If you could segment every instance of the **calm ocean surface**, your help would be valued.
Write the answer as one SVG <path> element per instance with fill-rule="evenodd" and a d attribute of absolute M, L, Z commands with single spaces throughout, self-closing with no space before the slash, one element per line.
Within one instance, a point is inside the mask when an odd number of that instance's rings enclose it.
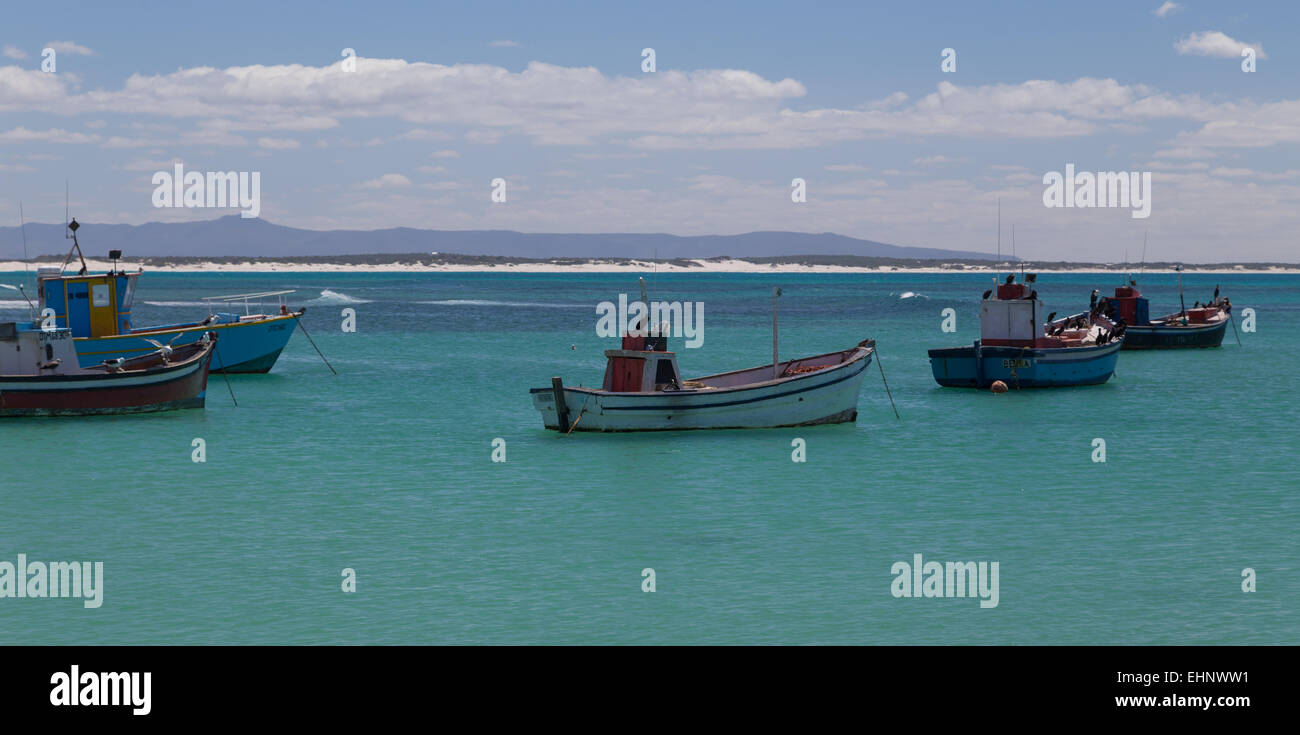
<path fill-rule="evenodd" d="M 651 299 L 704 301 L 705 344 L 691 351 L 672 340 L 687 378 L 770 361 L 770 289 L 781 285 L 781 354 L 827 353 L 875 337 L 901 420 L 895 419 L 874 364 L 864 383 L 857 424 L 782 430 L 560 436 L 543 430 L 527 391 L 552 377 L 598 386 L 610 341 L 595 336 L 595 303 L 638 290 L 635 275 L 427 274 L 146 274 L 136 294 L 136 325 L 202 318 L 201 295 L 293 288 L 313 337 L 340 374 L 333 377 L 299 331 L 269 376 L 231 376 L 235 407 L 220 376 L 212 376 L 206 410 L 138 416 L 0 421 L 0 560 L 104 561 L 106 592 L 98 610 L 67 599 L 0 599 L 0 644 L 705 643 L 1300 644 L 1300 438 L 1295 377 L 1300 355 L 1300 275 L 1186 275 L 1187 302 L 1208 297 L 1218 282 L 1237 308 L 1255 308 L 1259 330 L 1208 351 L 1122 353 L 1115 378 L 1102 387 L 1002 394 L 938 388 L 930 376 L 926 348 L 970 344 L 978 335 L 978 297 L 992 282 L 982 275 L 648 275 Z M 975 599 L 894 599 L 890 566 L 919 552 L 927 561 L 999 561 L 999 606 L 983 610 Z M 1049 311 L 1079 312 L 1094 286 L 1109 294 L 1118 275 L 1043 274 L 1037 286 Z M 1175 276 L 1164 272 L 1143 278 L 1154 314 L 1177 310 Z M 0 320 L 24 318 L 17 292 L 0 287 Z M 958 312 L 957 334 L 939 331 L 945 306 Z M 357 570 L 357 593 L 339 591 L 344 567 Z M 357 332 L 342 333 L 340 310 L 357 310 Z M 1107 440 L 1107 463 L 1091 462 L 1093 438 Z M 795 436 L 807 441 L 807 463 L 790 461 Z M 495 437 L 507 440 L 507 463 L 490 461 Z M 641 592 L 641 570 L 655 569 L 657 592 Z M 1258 592 L 1242 593 L 1242 569 L 1258 574 Z M 207 463 L 190 461 L 195 437 L 206 440 Z M 0 283 L 18 284 L 23 274 L 0 273 Z"/>

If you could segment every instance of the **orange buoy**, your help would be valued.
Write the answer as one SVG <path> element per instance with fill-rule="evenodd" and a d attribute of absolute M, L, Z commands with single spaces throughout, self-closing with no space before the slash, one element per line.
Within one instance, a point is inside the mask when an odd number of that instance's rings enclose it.
<path fill-rule="evenodd" d="M 1002 380 L 997 380 L 992 383 L 991 388 L 992 392 L 996 394 L 1004 393 L 1008 391 L 1008 387 Z"/>

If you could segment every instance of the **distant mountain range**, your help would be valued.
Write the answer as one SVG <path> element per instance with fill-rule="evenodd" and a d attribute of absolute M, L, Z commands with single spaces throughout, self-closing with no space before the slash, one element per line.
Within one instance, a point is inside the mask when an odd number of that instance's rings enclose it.
<path fill-rule="evenodd" d="M 79 238 L 87 257 L 104 258 L 111 249 L 121 249 L 126 256 L 179 256 L 202 257 L 237 256 L 269 258 L 290 256 L 431 253 L 538 258 L 655 258 L 762 257 L 798 255 L 840 255 L 937 260 L 995 260 L 994 254 L 916 247 L 904 247 L 829 233 L 755 232 L 738 235 L 679 236 L 666 234 L 570 234 L 526 233 L 504 230 L 426 230 L 409 228 L 315 231 L 277 225 L 261 219 L 245 219 L 232 215 L 206 221 L 135 225 L 80 223 Z M 29 223 L 26 228 L 27 251 L 31 256 L 64 254 L 69 247 L 62 224 Z M 23 243 L 20 227 L 0 227 L 0 260 L 22 259 Z"/>

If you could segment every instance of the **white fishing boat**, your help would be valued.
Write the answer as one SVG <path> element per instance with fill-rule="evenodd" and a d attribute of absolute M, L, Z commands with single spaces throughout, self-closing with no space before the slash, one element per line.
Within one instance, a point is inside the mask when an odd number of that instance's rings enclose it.
<path fill-rule="evenodd" d="M 745 428 L 769 428 L 852 422 L 856 420 L 860 384 L 874 352 L 874 341 L 867 339 L 854 348 L 687 380 L 681 379 L 675 352 L 638 349 L 606 350 L 607 366 L 603 386 L 599 389 L 561 385 L 560 378 L 554 378 L 552 387 L 531 389 L 533 400 L 547 430 L 600 432 Z"/>
<path fill-rule="evenodd" d="M 682 379 L 675 352 L 668 351 L 666 332 L 659 330 L 652 337 L 644 320 L 622 338 L 622 349 L 606 350 L 607 364 L 601 389 L 564 385 L 560 377 L 553 377 L 551 387 L 530 389 L 531 396 L 546 428 L 568 433 L 572 431 L 606 432 L 709 429 L 771 428 L 852 422 L 856 420 L 859 391 L 863 376 L 875 351 L 875 342 L 867 339 L 850 349 L 784 361 L 778 360 L 776 306 L 781 289 L 773 289 L 773 362 L 756 367 L 691 379 Z M 642 303 L 647 303 L 642 280 Z"/>

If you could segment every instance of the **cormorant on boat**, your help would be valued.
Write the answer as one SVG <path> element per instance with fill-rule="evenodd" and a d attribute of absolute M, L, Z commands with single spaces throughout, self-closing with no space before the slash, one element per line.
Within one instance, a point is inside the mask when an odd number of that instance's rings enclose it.
<path fill-rule="evenodd" d="M 989 289 L 984 292 L 982 296 L 983 299 L 987 300 L 992 293 L 992 289 Z"/>
<path fill-rule="evenodd" d="M 1030 300 L 1037 300 L 1037 292 L 1036 290 L 1032 290 L 1029 297 Z"/>
<path fill-rule="evenodd" d="M 1015 280 L 1015 274 L 1013 273 L 1009 275 L 1005 281 L 1005 285 L 1011 285 Z"/>
<path fill-rule="evenodd" d="M 1057 312 L 1054 311 L 1049 314 L 1047 318 L 1047 322 L 1050 323 L 1054 321 L 1054 318 Z"/>
<path fill-rule="evenodd" d="M 1091 294 L 1090 301 L 1090 307 L 1095 307 L 1098 300 L 1099 294 L 1099 289 L 1094 289 Z"/>

